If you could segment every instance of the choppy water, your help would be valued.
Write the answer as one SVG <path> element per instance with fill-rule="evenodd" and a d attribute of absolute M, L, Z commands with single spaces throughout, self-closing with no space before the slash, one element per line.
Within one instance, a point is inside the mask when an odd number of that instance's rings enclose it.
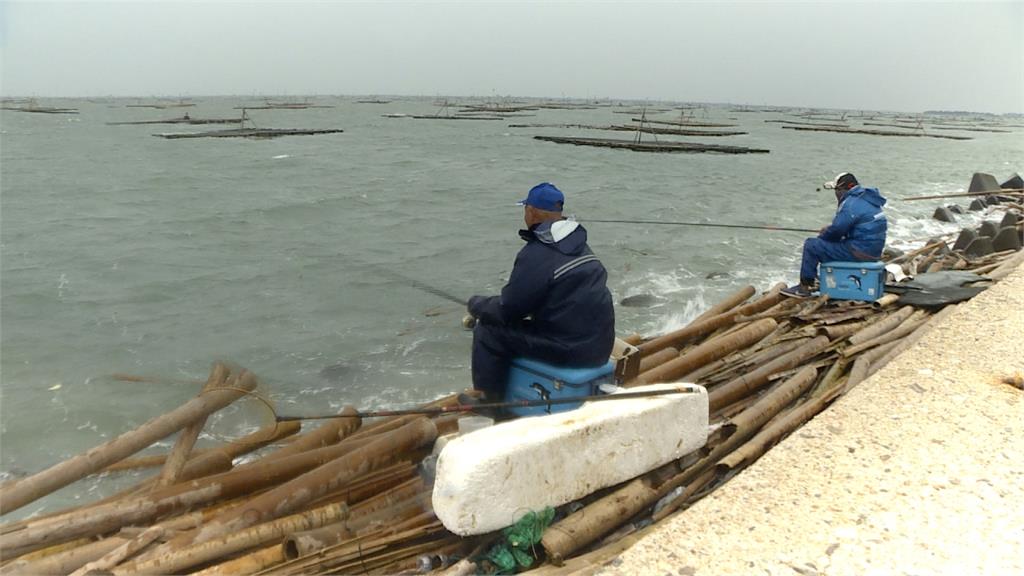
<path fill-rule="evenodd" d="M 652 154 L 559 145 L 532 140 L 534 134 L 602 135 L 582 130 L 508 128 L 509 122 L 620 124 L 630 117 L 608 110 L 545 110 L 504 121 L 443 121 L 382 118 L 383 113 L 434 113 L 431 100 L 398 100 L 386 105 L 357 104 L 354 98 L 318 98 L 335 108 L 253 111 L 250 116 L 262 127 L 343 128 L 344 134 L 259 140 L 229 139 L 163 140 L 149 135 L 156 132 L 214 130 L 218 126 L 107 126 L 105 122 L 176 117 L 187 111 L 194 117 L 233 116 L 244 98 L 203 98 L 195 108 L 159 110 L 124 107 L 135 100 L 61 101 L 82 111 L 76 116 L 3 112 L 0 116 L 2 263 L 0 278 L 1 469 L 5 478 L 33 471 L 95 445 L 187 400 L 198 388 L 180 380 L 204 379 L 212 362 L 224 358 L 255 371 L 284 412 L 319 412 L 351 403 L 364 408 L 408 405 L 468 386 L 471 334 L 460 329 L 461 307 L 374 272 L 366 263 L 389 268 L 462 297 L 499 290 L 518 249 L 522 210 L 513 204 L 536 182 L 552 181 L 567 193 L 567 211 L 581 219 L 652 219 L 777 225 L 817 229 L 829 220 L 835 205 L 830 192 L 814 190 L 838 171 L 851 171 L 890 198 L 891 241 L 908 244 L 957 227 L 929 219 L 938 202 L 900 203 L 899 197 L 963 190 L 975 170 L 992 173 L 1000 180 L 1023 168 L 1024 142 L 1019 128 L 1013 134 L 969 133 L 973 141 L 881 137 L 793 131 L 763 121 L 786 116 L 711 108 L 698 118 L 739 124 L 749 135 L 725 138 L 660 138 L 769 148 L 768 155 Z M 617 332 L 655 333 L 678 326 L 741 285 L 753 283 L 760 289 L 795 277 L 802 234 L 594 223 L 588 225 L 591 246 L 607 266 L 614 298 L 651 293 L 662 299 L 654 308 L 617 308 Z M 109 377 L 114 372 L 159 376 L 172 383 L 125 383 Z M 64 489 L 48 502 L 78 498 L 96 483 Z"/>

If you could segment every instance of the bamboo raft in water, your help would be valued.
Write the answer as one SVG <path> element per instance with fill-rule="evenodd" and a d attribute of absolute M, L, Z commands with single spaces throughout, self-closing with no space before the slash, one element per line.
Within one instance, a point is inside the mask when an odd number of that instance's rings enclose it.
<path fill-rule="evenodd" d="M 802 121 L 780 120 L 772 119 L 774 120 L 765 120 L 766 123 L 778 123 L 790 125 L 814 126 L 818 127 L 839 128 L 849 128 L 849 124 L 841 124 L 823 123 Z"/>
<path fill-rule="evenodd" d="M 617 131 L 630 131 L 634 132 L 639 131 L 644 133 L 672 135 L 695 136 L 720 137 L 743 135 L 748 133 L 741 131 L 701 130 L 697 130 L 681 128 L 665 128 L 650 126 L 613 125 L 602 129 Z"/>
<path fill-rule="evenodd" d="M 0 108 L 1 109 L 21 112 L 32 113 L 55 114 L 79 114 L 78 109 L 70 108 L 38 107 L 26 107 L 4 106 Z"/>
<path fill-rule="evenodd" d="M 754 153 L 769 153 L 768 149 L 758 149 L 734 146 L 694 143 L 672 142 L 638 142 L 631 140 L 626 140 L 548 136 L 533 136 L 534 139 L 564 144 L 625 149 L 644 152 L 707 153 L 739 154 Z"/>
<path fill-rule="evenodd" d="M 445 530 L 432 513 L 430 477 L 420 466 L 439 436 L 456 431 L 458 415 L 408 415 L 363 422 L 350 406 L 318 427 L 290 422 L 257 432 L 247 439 L 199 451 L 192 448 L 208 417 L 256 388 L 255 375 L 217 363 L 196 398 L 104 444 L 29 477 L 0 485 L 0 513 L 9 513 L 92 474 L 108 473 L 131 462 L 161 469 L 156 475 L 103 500 L 0 525 L 1 574 L 84 574 L 92 570 L 118 574 L 310 574 L 333 573 L 385 574 L 463 570 L 465 574 L 485 571 L 478 557 L 500 534 L 461 538 Z M 923 336 L 937 320 L 956 309 L 952 304 L 937 312 L 902 305 L 898 295 L 888 294 L 875 302 L 831 302 L 825 297 L 802 300 L 784 299 L 780 284 L 757 296 L 754 286 L 743 287 L 681 328 L 655 337 L 628 337 L 639 348 L 640 366 L 625 386 L 686 380 L 708 388 L 713 434 L 704 450 L 664 464 L 622 484 L 601 489 L 556 511 L 555 521 L 531 550 L 542 566 L 578 563 L 618 553 L 627 536 L 688 506 L 720 485 Z M 1024 263 L 1024 252 L 1007 252 L 972 258 L 940 241 L 889 260 L 909 271 L 951 269 L 971 271 L 997 281 Z M 161 458 L 129 459 L 132 454 L 179 431 L 174 447 Z M 454 394 L 424 406 L 454 406 L 459 400 Z M 258 450 L 246 463 L 237 463 L 237 455 Z"/>
<path fill-rule="evenodd" d="M 720 123 L 693 121 L 678 121 L 654 120 L 643 118 L 632 118 L 631 120 L 635 122 L 643 122 L 651 124 L 658 124 L 679 127 L 710 128 L 716 128 L 733 127 L 737 126 L 736 124 Z"/>
<path fill-rule="evenodd" d="M 259 139 L 273 138 L 285 136 L 304 135 L 315 135 L 339 133 L 344 133 L 343 129 L 285 129 L 263 128 L 239 128 L 206 132 L 190 133 L 158 133 L 152 135 L 167 139 L 210 138 L 233 138 L 237 137 Z"/>
<path fill-rule="evenodd" d="M 108 122 L 107 125 L 139 125 L 162 124 L 182 124 L 195 125 L 218 124 L 236 124 L 244 122 L 244 118 L 193 118 L 186 116 L 168 119 L 141 121 L 130 121 Z"/>
<path fill-rule="evenodd" d="M 958 140 L 969 140 L 973 138 L 964 136 L 945 135 L 922 133 L 909 133 L 890 131 L 864 129 L 846 128 L 813 127 L 811 126 L 782 126 L 782 128 L 787 129 L 807 131 L 817 131 L 884 136 L 911 137 L 925 137 Z"/>

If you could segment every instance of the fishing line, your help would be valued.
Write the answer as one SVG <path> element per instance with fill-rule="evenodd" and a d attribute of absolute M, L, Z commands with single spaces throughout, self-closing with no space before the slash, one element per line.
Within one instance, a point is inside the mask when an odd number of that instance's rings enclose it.
<path fill-rule="evenodd" d="M 670 221 L 642 220 L 622 220 L 600 219 L 586 219 L 581 222 L 608 223 L 637 224 L 666 225 L 706 227 L 744 229 L 774 231 L 800 232 L 813 233 L 817 234 L 820 230 L 784 227 L 729 224 L 690 222 Z"/>

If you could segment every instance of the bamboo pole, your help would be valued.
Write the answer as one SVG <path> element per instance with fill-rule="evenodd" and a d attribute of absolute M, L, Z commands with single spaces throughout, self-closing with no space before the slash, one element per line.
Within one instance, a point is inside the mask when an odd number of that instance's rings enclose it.
<path fill-rule="evenodd" d="M 775 330 L 777 323 L 771 319 L 763 319 L 741 329 L 727 338 L 720 340 L 709 341 L 695 348 L 691 351 L 675 359 L 640 374 L 634 382 L 635 385 L 654 383 L 673 382 L 683 375 L 696 369 L 708 363 L 721 358 L 741 348 L 749 346 Z"/>
<path fill-rule="evenodd" d="M 180 433 L 160 473 L 155 481 L 154 486 L 158 488 L 174 484 L 180 476 L 193 447 L 206 423 L 207 417 L 203 416 L 186 426 Z M 218 362 L 214 366 L 206 383 L 201 390 L 200 395 L 225 385 L 230 374 L 230 370 L 224 365 Z M 231 382 L 229 386 L 233 388 L 236 382 Z"/>
<path fill-rule="evenodd" d="M 899 299 L 901 297 L 897 294 L 886 293 L 878 299 L 872 303 L 872 307 L 879 309 L 881 309 L 896 303 Z"/>
<path fill-rule="evenodd" d="M 885 318 L 871 323 L 859 332 L 849 336 L 849 340 L 850 344 L 855 345 L 871 340 L 877 336 L 893 329 L 912 315 L 915 310 L 909 306 L 904 306 L 894 313 Z"/>
<path fill-rule="evenodd" d="M 338 415 L 350 414 L 353 418 L 339 418 L 328 420 L 316 429 L 300 436 L 286 446 L 280 448 L 264 457 L 264 460 L 280 458 L 335 444 L 341 440 L 356 433 L 361 423 L 360 419 L 355 417 L 357 411 L 351 406 L 345 406 Z"/>
<path fill-rule="evenodd" d="M 672 347 L 668 347 L 642 358 L 640 364 L 638 371 L 638 376 L 649 370 L 679 356 L 679 350 Z"/>
<path fill-rule="evenodd" d="M 671 473 L 672 463 L 631 481 L 615 491 L 575 512 L 548 528 L 543 535 L 541 543 L 552 562 L 557 564 L 609 532 L 680 485 L 690 483 L 742 439 L 752 435 L 779 410 L 803 393 L 813 382 L 816 372 L 813 368 L 806 368 L 799 374 L 775 387 L 753 405 L 731 421 L 732 434 L 708 455 L 681 473 L 664 480 L 665 475 Z"/>
<path fill-rule="evenodd" d="M 105 533 L 130 523 L 146 522 L 157 516 L 216 501 L 230 498 L 293 478 L 354 451 L 352 443 L 342 443 L 270 460 L 265 459 L 240 466 L 232 471 L 164 488 L 152 493 L 81 510 L 76 510 L 38 522 L 28 524 L 0 539 L 0 550 L 6 555 L 15 556 L 46 546 L 80 537 Z M 357 422 L 349 427 L 355 430 Z"/>
<path fill-rule="evenodd" d="M 709 394 L 710 410 L 714 411 L 736 401 L 761 387 L 768 382 L 770 376 L 780 371 L 792 368 L 823 351 L 829 344 L 828 338 L 824 336 L 817 336 L 799 348 L 780 357 L 746 374 L 741 375 L 727 383 L 713 389 Z"/>
<path fill-rule="evenodd" d="M 364 535 L 368 530 L 393 528 L 396 523 L 414 518 L 432 510 L 429 494 L 418 494 L 389 507 L 358 515 L 353 514 L 339 522 L 328 524 L 312 530 L 296 531 L 286 535 L 283 544 L 285 558 L 292 560 L 341 543 L 354 537 Z"/>
<path fill-rule="evenodd" d="M 375 441 L 284 483 L 250 500 L 244 505 L 212 520 L 193 537 L 177 538 L 168 544 L 174 548 L 193 543 L 199 543 L 232 532 L 244 529 L 259 522 L 264 522 L 295 511 L 308 502 L 340 486 L 358 476 L 391 463 L 401 452 L 434 442 L 437 432 L 434 423 L 429 419 L 421 417 L 391 434 L 383 435 Z"/>
<path fill-rule="evenodd" d="M 279 564 L 285 560 L 283 547 L 276 543 L 231 560 L 214 565 L 200 571 L 192 573 L 192 576 L 233 576 L 241 574 L 254 574 L 272 566 Z"/>
<path fill-rule="evenodd" d="M 736 317 L 749 315 L 763 311 L 780 302 L 783 297 L 780 292 L 770 292 L 753 302 L 730 310 L 721 314 L 707 318 L 699 322 L 692 322 L 685 327 L 661 336 L 639 345 L 641 355 L 645 356 L 667 347 L 675 347 L 679 349 L 683 345 L 693 340 L 707 335 L 723 327 L 731 325 Z"/>
<path fill-rule="evenodd" d="M 814 382 L 817 376 L 817 370 L 811 367 L 806 367 L 795 375 L 769 391 L 750 407 L 731 419 L 728 425 L 734 429 L 733 433 L 713 449 L 709 454 L 696 464 L 659 487 L 659 498 L 666 495 L 679 486 L 688 485 L 699 479 L 706 470 L 747 440 L 797 398 L 803 395 Z M 684 493 L 664 506 L 655 517 L 659 519 L 666 517 L 683 505 L 688 497 Z"/>
<path fill-rule="evenodd" d="M 222 446 L 193 450 L 188 462 L 192 462 L 209 453 L 216 451 L 226 454 L 228 458 L 232 459 L 286 438 L 295 434 L 300 430 L 301 422 L 296 421 L 278 423 L 265 427 Z M 166 462 L 168 454 L 158 454 L 126 459 L 106 467 L 103 471 L 110 472 L 161 466 Z"/>
<path fill-rule="evenodd" d="M 743 287 L 696 317 L 691 322 L 691 324 L 698 323 L 706 319 L 726 312 L 738 306 L 747 300 L 757 292 L 753 285 L 748 285 Z"/>
<path fill-rule="evenodd" d="M 879 345 L 894 341 L 912 332 L 922 323 L 927 320 L 928 314 L 925 310 L 918 310 L 913 312 L 902 322 L 888 331 L 868 340 L 859 339 L 859 342 L 845 348 L 841 352 L 841 356 L 850 357 L 860 352 Z"/>
<path fill-rule="evenodd" d="M 173 574 L 194 566 L 202 564 L 283 538 L 289 532 L 314 528 L 345 517 L 348 513 L 348 507 L 342 503 L 336 503 L 252 526 L 245 529 L 223 535 L 179 549 L 166 549 L 163 553 L 142 562 L 124 564 L 111 570 L 114 575 L 121 576 L 132 574 Z"/>
<path fill-rule="evenodd" d="M 242 396 L 244 392 L 236 390 L 216 390 L 193 399 L 179 408 L 151 420 L 134 430 L 79 455 L 19 481 L 15 485 L 0 491 L 0 515 L 8 513 L 49 494 L 148 446 L 154 442 L 179 430 L 185 426 L 222 408 Z M 239 379 L 238 388 L 250 391 L 256 387 L 256 379 L 249 371 Z"/>
<path fill-rule="evenodd" d="M 98 559 L 130 540 L 117 536 L 107 538 L 91 542 L 39 558 L 21 558 L 4 565 L 0 570 L 0 574 L 7 576 L 64 575 L 69 574 L 87 563 Z"/>
<path fill-rule="evenodd" d="M 870 323 L 867 321 L 857 321 L 849 323 L 817 327 L 817 334 L 822 335 L 826 335 L 832 342 L 846 337 L 856 333 L 866 327 Z"/>
<path fill-rule="evenodd" d="M 109 570 L 163 536 L 165 530 L 159 526 L 152 526 L 139 535 L 106 554 L 101 558 L 86 564 L 77 570 L 71 573 L 71 576 L 84 576 L 94 572 L 101 572 Z"/>
<path fill-rule="evenodd" d="M 894 358 L 914 344 L 929 331 L 953 313 L 956 309 L 958 305 L 954 304 L 945 307 L 922 324 L 912 333 L 906 337 L 887 353 L 873 363 L 879 369 L 884 366 Z"/>

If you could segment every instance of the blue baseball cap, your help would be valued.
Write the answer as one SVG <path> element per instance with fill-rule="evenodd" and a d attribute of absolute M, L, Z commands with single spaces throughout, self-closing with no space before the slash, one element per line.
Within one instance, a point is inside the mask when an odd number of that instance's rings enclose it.
<path fill-rule="evenodd" d="M 529 192 L 527 198 L 522 200 L 517 204 L 531 206 L 541 210 L 556 212 L 562 212 L 564 201 L 564 196 L 562 192 L 552 184 L 544 182 L 533 187 Z"/>

